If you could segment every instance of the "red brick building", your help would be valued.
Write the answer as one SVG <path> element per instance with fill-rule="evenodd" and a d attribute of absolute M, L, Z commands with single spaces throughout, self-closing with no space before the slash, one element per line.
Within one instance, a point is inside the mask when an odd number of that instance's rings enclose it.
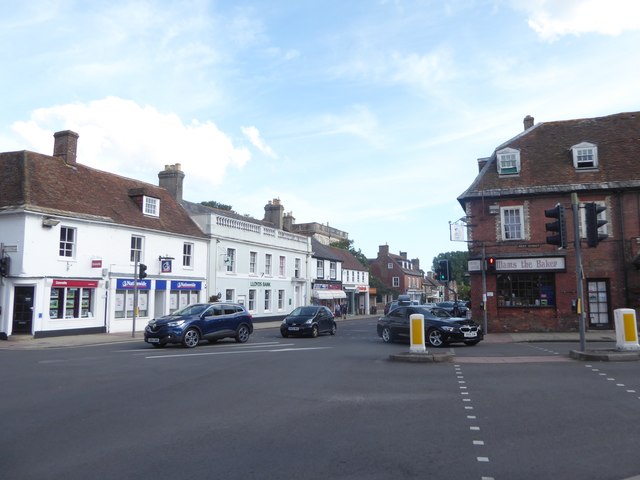
<path fill-rule="evenodd" d="M 474 317 L 483 318 L 482 304 L 485 300 L 488 332 L 538 331 L 572 331 L 578 329 L 578 315 L 572 311 L 572 301 L 578 297 L 574 224 L 577 223 L 583 269 L 584 308 L 587 329 L 609 329 L 614 327 L 613 312 L 616 308 L 640 308 L 640 134 L 640 111 L 596 118 L 538 123 L 528 116 L 524 120 L 524 131 L 496 148 L 491 157 L 478 159 L 480 172 L 470 187 L 458 199 L 467 215 L 470 258 L 471 293 Z M 547 243 L 546 223 L 553 221 L 544 214 L 558 203 L 565 209 L 568 242 L 566 250 Z M 592 202 L 604 207 L 598 218 L 607 222 L 598 232 L 609 235 L 595 248 L 587 248 L 584 204 Z M 483 271 L 487 258 L 495 258 L 495 271 Z M 571 198 L 578 198 L 574 208 Z"/>
<path fill-rule="evenodd" d="M 381 281 L 388 288 L 396 291 L 400 294 L 405 294 L 410 296 L 412 301 L 422 301 L 424 272 L 420 270 L 419 259 L 413 259 L 409 260 L 406 252 L 402 252 L 398 255 L 390 253 L 388 245 L 380 245 L 376 259 L 368 259 L 370 268 L 370 273 Z M 382 299 L 383 303 L 392 299 Z"/>

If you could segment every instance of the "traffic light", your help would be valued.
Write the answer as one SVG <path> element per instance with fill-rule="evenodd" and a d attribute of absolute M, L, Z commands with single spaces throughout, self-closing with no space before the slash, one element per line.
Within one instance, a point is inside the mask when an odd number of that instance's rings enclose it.
<path fill-rule="evenodd" d="M 585 204 L 586 229 L 587 243 L 589 247 L 597 247 L 598 243 L 608 237 L 608 235 L 599 232 L 599 228 L 608 223 L 606 220 L 599 220 L 598 215 L 606 210 L 606 207 L 592 202 Z"/>
<path fill-rule="evenodd" d="M 447 260 L 439 260 L 438 277 L 439 281 L 449 281 L 450 279 L 450 273 L 449 261 Z"/>
<path fill-rule="evenodd" d="M 140 263 L 138 267 L 139 271 L 138 277 L 139 279 L 143 279 L 147 277 L 147 272 L 146 274 L 147 266 L 144 264 Z"/>
<path fill-rule="evenodd" d="M 496 271 L 496 261 L 495 257 L 488 257 L 486 261 L 486 270 L 489 274 Z"/>
<path fill-rule="evenodd" d="M 6 256 L 3 256 L 0 260 L 0 276 L 5 277 L 9 276 L 10 268 L 10 257 Z"/>
<path fill-rule="evenodd" d="M 555 221 L 545 224 L 545 230 L 553 234 L 548 236 L 547 235 L 546 243 L 558 246 L 558 249 L 563 249 L 567 247 L 567 237 L 564 207 L 558 203 L 554 208 L 545 210 L 545 217 L 555 219 Z"/>

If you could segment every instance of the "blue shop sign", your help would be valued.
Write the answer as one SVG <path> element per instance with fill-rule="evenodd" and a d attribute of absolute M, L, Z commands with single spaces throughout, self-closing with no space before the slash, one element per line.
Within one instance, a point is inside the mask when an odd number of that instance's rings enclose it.
<path fill-rule="evenodd" d="M 155 290 L 166 290 L 167 288 L 167 281 L 165 280 L 156 280 L 155 283 Z"/>
<path fill-rule="evenodd" d="M 171 290 L 202 290 L 202 281 L 171 281 Z"/>
<path fill-rule="evenodd" d="M 135 285 L 134 279 L 117 279 L 116 288 L 119 289 L 134 289 Z M 137 280 L 137 288 L 142 289 L 149 290 L 151 287 L 151 280 Z"/>

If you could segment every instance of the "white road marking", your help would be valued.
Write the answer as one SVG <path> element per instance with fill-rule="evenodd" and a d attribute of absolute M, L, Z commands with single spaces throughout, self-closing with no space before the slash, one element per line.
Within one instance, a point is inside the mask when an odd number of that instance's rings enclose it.
<path fill-rule="evenodd" d="M 147 359 L 170 358 L 181 358 L 199 356 L 206 356 L 245 353 L 271 353 L 286 352 L 297 351 L 316 350 L 331 349 L 335 347 L 307 347 L 305 348 L 297 348 L 275 349 L 254 350 L 232 351 L 209 352 L 182 354 L 156 355 L 146 356 Z"/>

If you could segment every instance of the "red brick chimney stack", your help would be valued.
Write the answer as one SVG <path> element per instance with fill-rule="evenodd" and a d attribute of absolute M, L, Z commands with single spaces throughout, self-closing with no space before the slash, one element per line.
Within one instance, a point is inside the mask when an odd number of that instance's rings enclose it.
<path fill-rule="evenodd" d="M 77 149 L 77 144 L 79 136 L 77 133 L 69 130 L 54 133 L 54 149 L 53 156 L 62 157 L 67 165 L 76 165 Z"/>

